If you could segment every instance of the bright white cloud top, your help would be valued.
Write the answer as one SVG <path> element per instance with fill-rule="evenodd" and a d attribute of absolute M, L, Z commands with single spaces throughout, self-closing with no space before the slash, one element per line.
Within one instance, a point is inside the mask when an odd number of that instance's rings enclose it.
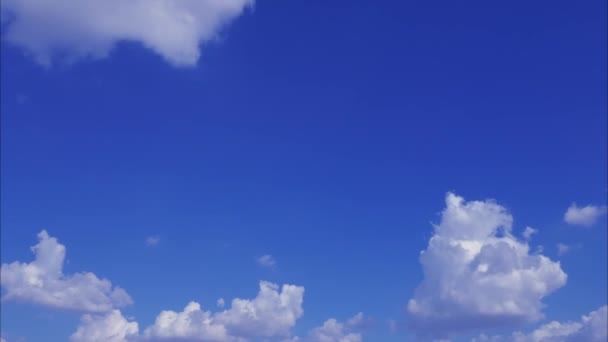
<path fill-rule="evenodd" d="M 201 45 L 215 39 L 221 31 L 223 27 L 242 14 L 247 7 L 253 5 L 254 0 L 81 0 L 77 1 L 65 0 L 2 0 L 1 7 L 4 21 L 8 22 L 5 37 L 8 41 L 25 49 L 40 63 L 48 64 L 57 56 L 75 59 L 84 57 L 97 58 L 105 58 L 119 41 L 138 42 L 162 56 L 170 63 L 177 66 L 191 66 L 196 64 L 201 54 L 200 49 Z"/>
<path fill-rule="evenodd" d="M 591 226 L 595 224 L 599 218 L 607 212 L 607 207 L 605 206 L 601 207 L 601 206 L 588 205 L 584 207 L 578 207 L 574 202 L 567 210 L 564 215 L 564 221 L 572 225 Z"/>
<path fill-rule="evenodd" d="M 104 315 L 91 315 L 87 314 L 82 317 L 76 332 L 70 336 L 70 341 L 75 342 L 97 342 L 101 341 L 110 342 L 121 342 L 136 338 L 138 333 L 138 324 L 135 322 L 130 322 L 124 318 L 119 310 L 114 310 Z"/>
<path fill-rule="evenodd" d="M 500 336 L 490 336 L 483 335 L 473 340 L 473 342 L 579 342 L 583 341 L 588 342 L 604 342 L 608 340 L 608 306 L 604 306 L 581 317 L 580 321 L 572 322 L 563 322 L 553 321 L 543 325 L 528 334 L 517 332 L 508 337 Z"/>
<path fill-rule="evenodd" d="M 566 284 L 567 277 L 559 264 L 540 254 L 531 254 L 527 241 L 520 241 L 511 234 L 512 217 L 505 208 L 490 200 L 467 202 L 461 197 L 449 192 L 446 197 L 446 207 L 441 214 L 441 222 L 434 226 L 434 232 L 425 251 L 421 252 L 420 259 L 424 273 L 424 279 L 407 306 L 411 328 L 421 335 L 432 335 L 437 338 L 449 336 L 454 333 L 469 329 L 516 325 L 520 323 L 536 321 L 543 318 L 541 299 Z"/>
<path fill-rule="evenodd" d="M 77 330 L 71 337 L 72 342 L 108 341 L 112 342 L 143 341 L 174 341 L 241 342 L 262 340 L 266 341 L 319 342 L 362 342 L 362 335 L 354 331 L 359 329 L 365 318 L 361 312 L 343 323 L 331 318 L 322 325 L 311 330 L 306 337 L 291 337 L 291 332 L 297 321 L 303 314 L 302 306 L 304 291 L 303 287 L 292 285 L 279 286 L 262 280 L 258 294 L 253 300 L 234 298 L 230 309 L 215 313 L 204 311 L 198 302 L 191 302 L 180 312 L 168 310 L 160 312 L 155 322 L 139 334 L 138 323 L 129 321 L 117 310 L 102 314 L 83 316 Z"/>
<path fill-rule="evenodd" d="M 185 338 L 198 341 L 238 341 L 243 339 L 280 337 L 287 338 L 291 329 L 295 326 L 297 319 L 303 315 L 302 305 L 303 301 L 304 287 L 292 285 L 284 285 L 280 288 L 276 285 L 262 280 L 257 297 L 251 300 L 234 298 L 230 309 L 214 314 L 207 311 L 203 311 L 198 303 L 190 302 L 182 312 L 164 311 L 159 314 L 154 325 L 146 329 L 144 336 L 150 338 Z"/>
<path fill-rule="evenodd" d="M 99 279 L 95 274 L 88 272 L 67 275 L 63 274 L 63 267 L 66 251 L 65 246 L 59 243 L 57 239 L 51 236 L 44 230 L 38 234 L 39 243 L 31 248 L 36 258 L 30 263 L 15 262 L 8 264 L 2 264 L 0 272 L 1 285 L 5 292 L 3 299 L 22 301 L 45 306 L 85 312 L 106 312 L 118 307 L 129 305 L 133 302 L 126 291 L 119 287 L 113 287 L 111 282 L 106 279 Z"/>
<path fill-rule="evenodd" d="M 361 324 L 364 319 L 363 313 L 359 313 L 343 323 L 333 319 L 329 319 L 323 323 L 323 325 L 315 328 L 310 331 L 307 337 L 303 338 L 294 337 L 291 341 L 296 342 L 362 342 L 362 335 L 355 331 Z"/>

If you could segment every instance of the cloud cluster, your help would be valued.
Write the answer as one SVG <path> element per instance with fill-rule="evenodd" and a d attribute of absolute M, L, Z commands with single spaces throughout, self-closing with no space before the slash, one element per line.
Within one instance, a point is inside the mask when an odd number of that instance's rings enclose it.
<path fill-rule="evenodd" d="M 559 264 L 542 255 L 531 253 L 526 241 L 520 241 L 511 234 L 512 217 L 505 208 L 492 201 L 467 201 L 449 192 L 446 197 L 446 206 L 441 215 L 441 222 L 434 226 L 434 232 L 425 251 L 421 252 L 420 259 L 424 273 L 424 279 L 407 305 L 410 327 L 420 336 L 439 338 L 448 337 L 454 333 L 470 329 L 517 325 L 524 322 L 531 322 L 542 318 L 542 298 L 564 285 L 567 278 Z"/>
<path fill-rule="evenodd" d="M 107 280 L 97 278 L 93 273 L 62 274 L 66 251 L 65 247 L 43 230 L 38 235 L 39 243 L 31 248 L 35 255 L 34 261 L 27 263 L 14 262 L 10 264 L 2 264 L 0 277 L 6 293 L 4 299 L 25 301 L 39 305 L 85 312 L 76 331 L 70 337 L 71 342 L 107 341 L 111 342 L 170 341 L 243 342 L 261 340 L 285 341 L 346 342 L 361 342 L 361 335 L 350 332 L 363 322 L 363 314 L 358 314 L 343 324 L 331 318 L 322 326 L 311 331 L 309 336 L 303 340 L 291 336 L 291 331 L 303 314 L 304 287 L 293 285 L 278 285 L 265 281 L 260 282 L 258 295 L 252 299 L 235 298 L 228 309 L 214 313 L 202 310 L 198 302 L 191 302 L 180 312 L 168 310 L 160 312 L 153 324 L 140 332 L 138 323 L 126 319 L 117 307 L 133 303 L 128 294 L 119 287 L 115 287 Z M 218 307 L 222 308 L 225 304 L 224 299 L 218 299 Z"/>
<path fill-rule="evenodd" d="M 118 307 L 125 306 L 132 303 L 130 296 L 121 287 L 113 287 L 110 281 L 106 279 L 99 279 L 95 274 L 88 272 L 66 275 L 62 274 L 66 251 L 65 247 L 43 230 L 38 235 L 39 243 L 31 248 L 36 258 L 29 263 L 14 262 L 9 264 L 2 264 L 0 271 L 0 283 L 5 292 L 3 299 L 22 301 L 45 306 L 85 312 L 106 312 Z"/>
<path fill-rule="evenodd" d="M 195 302 L 190 302 L 182 312 L 164 311 L 159 314 L 154 325 L 145 330 L 144 336 L 148 338 L 186 338 L 199 341 L 238 341 L 261 337 L 269 338 L 288 337 L 291 329 L 295 326 L 297 319 L 303 315 L 302 307 L 304 288 L 299 286 L 289 285 L 283 285 L 281 289 L 276 285 L 262 280 L 257 297 L 251 300 L 234 298 L 230 309 L 214 314 L 208 311 L 202 311 L 200 305 Z"/>
<path fill-rule="evenodd" d="M 247 7 L 253 6 L 254 0 L 48 0 L 4 0 L 0 2 L 3 22 L 7 24 L 5 36 L 6 40 L 27 50 L 39 63 L 48 64 L 57 56 L 73 59 L 85 57 L 102 58 L 108 55 L 117 42 L 124 41 L 138 42 L 159 54 L 172 64 L 178 66 L 190 66 L 196 64 L 200 56 L 200 45 L 215 39 L 223 27 L 242 14 Z"/>
<path fill-rule="evenodd" d="M 517 332 L 508 337 L 500 336 L 494 336 L 490 337 L 483 335 L 473 340 L 473 342 L 582 342 L 604 342 L 608 340 L 608 306 L 604 306 L 581 317 L 580 321 L 572 322 L 563 322 L 553 321 L 543 325 L 528 334 Z"/>
<path fill-rule="evenodd" d="M 253 299 L 233 299 L 231 309 L 215 313 L 202 310 L 200 304 L 191 301 L 181 312 L 166 310 L 158 315 L 154 324 L 139 334 L 137 323 L 127 321 L 117 309 L 105 314 L 83 316 L 77 330 L 71 337 L 71 342 L 87 342 L 98 341 L 123 342 L 148 341 L 190 341 L 219 342 L 273 341 L 296 342 L 362 342 L 362 335 L 354 330 L 359 330 L 366 319 L 361 312 L 343 323 L 330 318 L 322 325 L 311 330 L 306 337 L 290 337 L 290 333 L 296 322 L 303 314 L 302 305 L 304 288 L 292 285 L 284 285 L 280 288 L 274 284 L 262 281 L 258 295 Z"/>
<path fill-rule="evenodd" d="M 70 341 L 75 342 L 97 342 L 101 341 L 110 342 L 123 342 L 137 337 L 139 328 L 137 322 L 130 322 L 124 318 L 119 310 L 113 310 L 104 315 L 93 315 L 87 314 L 82 317 L 76 332 L 70 336 Z"/>
<path fill-rule="evenodd" d="M 591 226 L 595 224 L 599 218 L 601 216 L 607 212 L 607 206 L 600 206 L 588 205 L 584 207 L 578 207 L 574 202 L 567 210 L 564 215 L 564 221 L 572 225 Z"/>

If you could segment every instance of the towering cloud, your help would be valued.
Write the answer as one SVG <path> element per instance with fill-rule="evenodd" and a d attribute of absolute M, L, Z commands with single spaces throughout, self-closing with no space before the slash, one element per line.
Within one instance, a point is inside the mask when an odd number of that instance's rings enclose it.
<path fill-rule="evenodd" d="M 567 278 L 559 264 L 542 255 L 530 253 L 527 241 L 520 241 L 511 234 L 512 217 L 505 208 L 492 201 L 476 201 L 466 202 L 462 197 L 449 193 L 446 197 L 446 207 L 441 214 L 441 222 L 434 226 L 434 232 L 425 251 L 421 252 L 420 259 L 425 277 L 407 306 L 411 326 L 418 335 L 428 338 L 444 338 L 463 330 L 515 325 L 519 323 L 535 321 L 542 318 L 542 298 L 564 285 Z"/>

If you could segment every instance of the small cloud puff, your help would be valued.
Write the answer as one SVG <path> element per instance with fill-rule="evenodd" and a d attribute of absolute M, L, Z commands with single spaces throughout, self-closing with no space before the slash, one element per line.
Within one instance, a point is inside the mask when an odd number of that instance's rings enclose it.
<path fill-rule="evenodd" d="M 530 240 L 532 236 L 533 235 L 538 233 L 538 230 L 531 227 L 527 226 L 524 231 L 522 235 L 526 240 Z"/>
<path fill-rule="evenodd" d="M 604 215 L 607 211 L 607 206 L 600 206 L 588 205 L 584 207 L 578 207 L 574 202 L 567 210 L 564 215 L 564 221 L 572 225 L 591 226 L 596 223 L 600 216 Z"/>
<path fill-rule="evenodd" d="M 538 253 L 531 253 L 527 242 L 518 240 L 511 232 L 513 219 L 506 209 L 492 201 L 466 201 L 461 197 L 449 192 L 446 197 L 446 206 L 441 215 L 441 222 L 434 226 L 434 234 L 429 241 L 427 249 L 421 253 L 420 258 L 425 277 L 407 306 L 409 325 L 418 336 L 428 340 L 446 338 L 465 330 L 515 325 L 538 320 L 543 317 L 541 299 L 564 285 L 567 278 L 559 264 Z M 529 237 L 532 231 L 527 229 Z"/>
<path fill-rule="evenodd" d="M 152 236 L 150 236 L 145 239 L 145 244 L 150 247 L 153 247 L 159 244 L 160 242 L 160 236 L 156 235 Z"/>
<path fill-rule="evenodd" d="M 571 250 L 571 246 L 565 244 L 559 243 L 557 245 L 558 255 L 561 256 L 567 253 Z"/>
<path fill-rule="evenodd" d="M 276 261 L 275 258 L 271 255 L 264 255 L 256 259 L 258 265 L 259 265 L 263 267 L 272 267 L 276 265 Z"/>
<path fill-rule="evenodd" d="M 43 230 L 38 235 L 39 243 L 31 248 L 36 258 L 30 263 L 15 262 L 8 264 L 2 264 L 0 271 L 0 283 L 6 292 L 2 299 L 22 301 L 40 305 L 64 309 L 87 312 L 106 312 L 115 308 L 131 304 L 132 300 L 125 290 L 119 287 L 113 287 L 110 281 L 105 279 L 99 279 L 95 274 L 88 272 L 67 275 L 63 274 L 63 267 L 66 251 L 65 247 Z"/>

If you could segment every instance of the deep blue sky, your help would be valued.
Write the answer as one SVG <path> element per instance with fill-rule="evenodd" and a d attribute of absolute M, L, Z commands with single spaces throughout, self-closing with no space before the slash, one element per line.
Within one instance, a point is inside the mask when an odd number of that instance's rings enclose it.
<path fill-rule="evenodd" d="M 1 52 L 1 190 L 2 262 L 29 261 L 37 232 L 44 228 L 67 246 L 68 260 L 64 273 L 90 270 L 128 290 L 137 304 L 124 310 L 144 326 L 152 323 L 159 310 L 180 309 L 191 299 L 213 309 L 216 298 L 254 297 L 259 279 L 304 285 L 304 315 L 294 332 L 302 333 L 331 317 L 344 319 L 361 310 L 376 323 L 365 335 L 367 341 L 400 341 L 408 338 L 389 334 L 385 321 L 406 319 L 405 306 L 423 277 L 418 255 L 426 246 L 448 190 L 472 200 L 494 198 L 512 212 L 517 234 L 528 224 L 540 230 L 531 245 L 544 245 L 544 254 L 560 261 L 569 278 L 566 286 L 546 298 L 548 319 L 575 319 L 607 302 L 606 219 L 589 228 L 569 227 L 562 218 L 570 203 L 605 205 L 607 188 L 607 26 L 605 1 L 380 1 L 258 1 L 253 9 L 234 21 L 217 42 L 204 46 L 197 67 L 176 68 L 137 43 L 121 43 L 108 58 L 42 67 L 27 57 L 21 49 L 3 41 Z M 62 340 L 75 330 L 79 315 L 7 302 L 2 304 L 2 331 L 13 336 L 27 335 L 29 341 Z M 278 260 L 275 270 L 257 267 L 255 257 L 271 253 Z M 558 258 L 557 242 L 581 246 Z M 154 249 L 144 245 L 145 237 L 159 234 L 161 241 Z M 45 325 L 32 332 L 30 323 Z"/>

